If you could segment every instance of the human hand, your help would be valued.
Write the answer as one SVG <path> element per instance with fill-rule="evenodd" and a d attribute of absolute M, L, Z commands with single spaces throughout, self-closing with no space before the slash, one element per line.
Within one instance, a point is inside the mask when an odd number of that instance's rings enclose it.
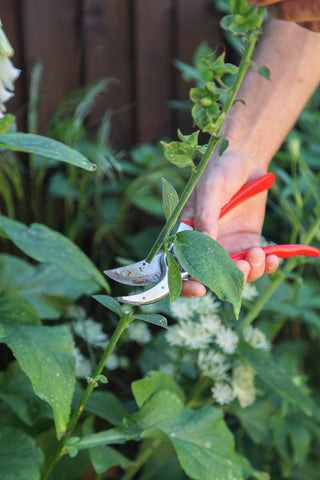
<path fill-rule="evenodd" d="M 267 6 L 269 14 L 275 18 L 295 22 L 304 27 L 316 32 L 320 32 L 320 0 L 247 0 L 250 5 L 259 6 Z"/>
<path fill-rule="evenodd" d="M 249 248 L 246 260 L 235 262 L 244 275 L 244 282 L 256 280 L 265 273 L 273 273 L 279 265 L 279 258 L 274 255 L 265 256 L 264 252 L 260 247 L 261 230 L 264 220 L 267 192 L 257 195 L 241 204 L 219 220 L 220 210 L 245 183 L 266 173 L 265 171 L 250 172 L 250 166 L 240 161 L 232 152 L 223 154 L 223 163 L 221 158 L 216 159 L 212 158 L 197 185 L 183 213 L 182 220 L 194 220 L 196 230 L 207 234 L 218 241 L 230 255 Z M 182 295 L 189 297 L 202 296 L 206 293 L 205 287 L 194 279 L 183 282 Z"/>

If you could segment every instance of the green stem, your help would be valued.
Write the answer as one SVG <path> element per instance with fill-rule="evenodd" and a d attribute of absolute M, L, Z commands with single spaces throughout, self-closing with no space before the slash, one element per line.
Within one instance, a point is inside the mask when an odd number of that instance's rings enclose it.
<path fill-rule="evenodd" d="M 290 272 L 296 267 L 298 260 L 295 256 L 287 264 L 283 271 L 279 275 L 272 283 L 256 303 L 255 305 L 248 313 L 241 322 L 237 331 L 241 332 L 244 328 L 252 323 L 257 317 L 263 308 L 265 304 L 270 297 L 273 293 L 287 277 Z M 320 226 L 320 218 L 318 218 L 304 238 L 304 244 L 309 244 L 317 233 Z"/>
<path fill-rule="evenodd" d="M 133 319 L 133 317 L 125 313 L 119 322 L 101 359 L 93 375 L 92 380 L 88 385 L 78 405 L 70 419 L 64 436 L 60 439 L 55 452 L 52 458 L 47 465 L 41 480 L 47 480 L 52 470 L 59 459 L 64 453 L 64 447 L 67 440 L 76 426 L 87 402 L 92 392 L 97 385 L 97 381 L 95 380 L 102 372 L 109 356 L 115 347 L 121 335 Z"/>
<path fill-rule="evenodd" d="M 147 257 L 146 261 L 150 263 L 161 247 L 176 223 L 186 203 L 210 159 L 214 149 L 219 141 L 220 140 L 219 135 L 229 112 L 234 102 L 245 75 L 251 63 L 251 59 L 259 34 L 256 32 L 250 34 L 248 44 L 241 61 L 235 81 L 229 93 L 225 104 L 221 114 L 217 122 L 217 128 L 215 136 L 211 136 L 206 150 L 198 166 L 193 171 L 181 196 L 174 210 L 161 231 Z M 259 9 L 259 26 L 261 26 L 263 19 L 264 9 Z"/>
<path fill-rule="evenodd" d="M 160 445 L 161 441 L 160 439 L 153 439 L 146 448 L 142 450 L 137 458 L 133 464 L 128 467 L 126 472 L 122 479 L 123 480 L 131 480 L 141 468 L 147 461 Z"/>

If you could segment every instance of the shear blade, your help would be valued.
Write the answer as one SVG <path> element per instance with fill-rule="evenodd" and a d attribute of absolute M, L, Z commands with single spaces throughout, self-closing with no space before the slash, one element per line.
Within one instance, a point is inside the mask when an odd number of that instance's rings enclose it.
<path fill-rule="evenodd" d="M 159 253 L 161 254 L 156 255 L 150 263 L 148 263 L 144 260 L 140 261 L 136 263 L 121 267 L 109 270 L 105 270 L 104 273 L 110 278 L 120 283 L 128 285 L 139 286 L 143 286 L 148 285 L 159 282 L 163 276 L 163 269 L 162 265 L 161 258 L 163 254 Z"/>

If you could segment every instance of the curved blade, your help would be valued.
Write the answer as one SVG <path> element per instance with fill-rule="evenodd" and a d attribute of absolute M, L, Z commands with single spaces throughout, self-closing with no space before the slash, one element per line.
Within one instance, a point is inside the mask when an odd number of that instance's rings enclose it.
<path fill-rule="evenodd" d="M 116 281 L 128 285 L 143 286 L 152 284 L 153 283 L 159 282 L 165 273 L 163 270 L 163 266 L 162 259 L 163 253 L 159 253 L 159 254 L 155 256 L 153 260 L 149 263 L 144 260 L 138 262 L 133 264 L 109 270 L 104 271 L 104 274 Z"/>
<path fill-rule="evenodd" d="M 119 302 L 132 305 L 147 305 L 161 300 L 169 294 L 168 277 L 168 270 L 163 279 L 158 283 L 154 286 L 147 290 L 138 294 L 126 296 L 118 297 L 116 298 Z M 183 279 L 188 276 L 188 272 L 182 272 L 181 275 Z"/>

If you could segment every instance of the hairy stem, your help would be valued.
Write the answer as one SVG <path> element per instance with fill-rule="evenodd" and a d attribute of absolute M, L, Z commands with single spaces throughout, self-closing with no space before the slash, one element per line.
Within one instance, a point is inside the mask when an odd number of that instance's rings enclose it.
<path fill-rule="evenodd" d="M 217 127 L 216 134 L 210 138 L 207 148 L 198 166 L 193 171 L 181 196 L 175 208 L 160 233 L 146 259 L 147 262 L 151 262 L 154 257 L 158 252 L 161 247 L 175 225 L 184 207 L 199 179 L 206 167 L 216 146 L 220 139 L 219 135 L 229 112 L 234 102 L 245 75 L 251 63 L 251 59 L 257 41 L 259 37 L 258 30 L 250 35 L 247 46 L 241 61 L 235 81 L 229 93 L 225 104 L 217 123 Z M 264 9 L 259 9 L 259 27 L 262 24 Z"/>
<path fill-rule="evenodd" d="M 47 480 L 52 470 L 59 459 L 64 453 L 64 446 L 78 422 L 86 404 L 92 392 L 97 385 L 97 378 L 102 372 L 109 356 L 115 347 L 121 335 L 133 319 L 133 317 L 125 313 L 119 322 L 101 359 L 80 401 L 78 406 L 75 410 L 69 421 L 65 434 L 61 438 L 58 444 L 55 452 L 52 458 L 47 465 L 41 480 Z"/>

